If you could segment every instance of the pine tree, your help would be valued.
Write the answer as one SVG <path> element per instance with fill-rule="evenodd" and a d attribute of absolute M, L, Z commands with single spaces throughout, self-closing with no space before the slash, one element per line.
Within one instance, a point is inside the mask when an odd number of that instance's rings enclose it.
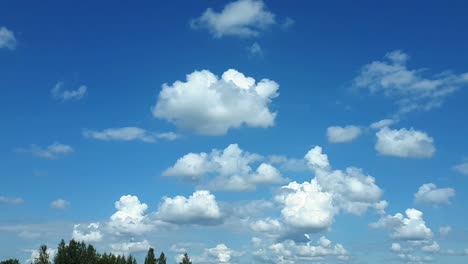
<path fill-rule="evenodd" d="M 183 259 L 181 260 L 183 261 L 178 264 L 192 264 L 192 263 L 187 253 L 185 253 Z"/>
<path fill-rule="evenodd" d="M 1 261 L 0 260 L 0 264 L 20 264 L 19 260 L 17 259 L 7 259 L 9 260 Z"/>
<path fill-rule="evenodd" d="M 55 254 L 54 260 L 54 264 L 68 264 L 67 259 L 67 248 L 64 240 L 62 239 L 58 246 L 56 256 Z"/>
<path fill-rule="evenodd" d="M 149 248 L 147 255 L 145 259 L 145 264 L 156 264 L 157 262 L 157 261 L 154 254 L 154 250 L 153 248 Z"/>
<path fill-rule="evenodd" d="M 164 252 L 161 252 L 161 253 L 158 259 L 158 264 L 166 264 L 167 258 L 165 256 Z"/>
<path fill-rule="evenodd" d="M 41 245 L 39 249 L 39 257 L 38 257 L 34 260 L 34 264 L 51 264 L 51 262 L 49 260 L 49 255 L 47 251 L 47 246 L 45 245 Z"/>

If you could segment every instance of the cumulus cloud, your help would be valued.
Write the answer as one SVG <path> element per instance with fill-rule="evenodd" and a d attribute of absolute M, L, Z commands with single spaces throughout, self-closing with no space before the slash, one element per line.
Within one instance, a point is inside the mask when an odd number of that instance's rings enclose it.
<path fill-rule="evenodd" d="M 216 38 L 220 38 L 224 36 L 254 37 L 259 35 L 260 33 L 276 23 L 274 14 L 267 10 L 266 6 L 262 0 L 237 0 L 226 5 L 221 12 L 214 11 L 213 9 L 209 8 L 199 17 L 191 21 L 192 28 L 199 29 L 206 29 Z"/>
<path fill-rule="evenodd" d="M 375 148 L 380 154 L 385 155 L 407 158 L 407 157 L 414 158 L 427 158 L 432 157 L 436 150 L 433 144 L 434 139 L 424 132 L 412 129 L 407 129 L 403 128 L 398 130 L 394 130 L 384 127 L 376 133 L 377 141 Z"/>
<path fill-rule="evenodd" d="M 87 130 L 83 131 L 83 136 L 94 139 L 108 141 L 134 141 L 151 142 L 149 143 L 155 142 L 159 139 L 174 140 L 179 136 L 175 133 L 171 132 L 163 133 L 153 133 L 141 128 L 135 127 L 123 127 L 119 128 L 110 128 L 99 131 L 91 130 Z"/>
<path fill-rule="evenodd" d="M 31 252 L 30 258 L 26 260 L 25 263 L 34 263 L 37 258 L 39 258 L 40 255 L 39 250 L 35 249 L 33 250 L 26 250 L 27 252 Z M 55 254 L 57 250 L 49 247 L 48 246 L 46 252 L 49 256 L 51 260 Z"/>
<path fill-rule="evenodd" d="M 1 27 L 0 28 L 0 49 L 3 48 L 9 49 L 12 50 L 16 48 L 16 44 L 17 42 L 13 32 L 7 29 L 7 28 L 3 26 Z"/>
<path fill-rule="evenodd" d="M 64 209 L 70 205 L 70 202 L 66 200 L 62 199 L 58 199 L 51 202 L 51 207 L 57 209 Z"/>
<path fill-rule="evenodd" d="M 306 243 L 298 243 L 292 240 L 287 240 L 282 242 L 271 244 L 266 244 L 258 238 L 254 240 L 254 245 L 256 249 L 253 253 L 254 258 L 260 261 L 268 263 L 275 263 L 292 264 L 300 262 L 308 262 L 322 260 L 325 258 L 334 257 L 342 260 L 346 260 L 350 257 L 348 251 L 340 244 L 332 245 L 332 242 L 325 237 L 321 236 L 316 245 L 312 245 L 310 241 Z"/>
<path fill-rule="evenodd" d="M 86 95 L 88 89 L 86 85 L 81 85 L 75 90 L 64 90 L 63 88 L 64 84 L 62 82 L 58 82 L 51 90 L 51 94 L 54 99 L 58 99 L 63 101 L 74 100 L 78 100 L 82 98 Z"/>
<path fill-rule="evenodd" d="M 423 246 L 422 248 L 421 246 L 421 249 L 423 252 L 434 253 L 438 252 L 440 249 L 440 247 L 438 243 L 434 241 L 433 240 L 432 244 Z"/>
<path fill-rule="evenodd" d="M 374 228 L 378 228 L 387 229 L 392 231 L 391 237 L 396 240 L 413 241 L 418 241 L 429 240 L 432 238 L 433 234 L 430 228 L 427 227 L 425 222 L 423 218 L 423 213 L 420 211 L 412 208 L 405 211 L 406 217 L 405 217 L 400 213 L 393 215 L 386 215 L 382 217 L 376 222 L 370 224 L 370 227 Z"/>
<path fill-rule="evenodd" d="M 24 200 L 22 198 L 12 197 L 0 196 L 0 203 L 3 203 L 15 205 L 19 205 L 24 203 Z"/>
<path fill-rule="evenodd" d="M 424 69 L 408 69 L 406 64 L 409 59 L 408 55 L 401 51 L 397 50 L 387 54 L 384 61 L 375 61 L 363 67 L 358 77 L 355 78 L 354 83 L 356 87 L 367 89 L 372 93 L 382 93 L 388 97 L 395 98 L 399 106 L 399 111 L 402 113 L 420 110 L 426 111 L 441 106 L 447 97 L 468 84 L 468 73 L 457 75 L 446 72 L 428 78 L 423 77 Z"/>
<path fill-rule="evenodd" d="M 329 142 L 334 143 L 339 143 L 350 142 L 357 138 L 361 133 L 361 128 L 356 126 L 349 125 L 344 127 L 338 126 L 332 126 L 327 128 L 327 137 Z"/>
<path fill-rule="evenodd" d="M 35 156 L 42 158 L 46 158 L 51 159 L 71 153 L 74 151 L 72 147 L 68 145 L 63 144 L 56 142 L 53 143 L 45 148 L 39 147 L 41 146 L 33 145 L 27 149 L 25 149 L 21 148 L 17 150 L 20 152 L 25 152 L 30 153 Z"/>
<path fill-rule="evenodd" d="M 231 144 L 223 150 L 214 149 L 209 153 L 189 153 L 178 159 L 174 165 L 166 170 L 162 175 L 179 177 L 195 181 L 200 181 L 209 177 L 209 182 L 206 187 L 211 190 L 236 191 L 243 191 L 255 189 L 257 185 L 265 185 L 282 183 L 286 181 L 281 175 L 278 169 L 267 163 L 261 163 L 255 170 L 252 168 L 253 164 L 263 159 L 260 155 L 247 152 L 239 148 L 238 144 Z"/>
<path fill-rule="evenodd" d="M 164 197 L 162 202 L 159 206 L 156 216 L 160 219 L 167 222 L 179 224 L 198 224 L 202 225 L 218 223 L 222 220 L 222 215 L 219 207 L 214 195 L 205 190 L 197 190 L 192 195 L 187 198 L 183 196 L 175 196 L 174 198 Z"/>
<path fill-rule="evenodd" d="M 468 175 L 468 159 L 465 160 L 465 161 L 461 163 L 454 166 L 453 167 L 454 170 L 462 174 L 467 175 Z"/>
<path fill-rule="evenodd" d="M 82 241 L 86 243 L 89 243 L 98 242 L 102 240 L 103 236 L 99 228 L 99 223 L 91 223 L 86 226 L 87 225 L 76 224 L 73 229 L 72 238 L 77 241 Z"/>
<path fill-rule="evenodd" d="M 242 255 L 242 253 L 235 251 L 224 244 L 219 244 L 212 248 L 205 249 L 205 255 L 204 259 L 206 259 L 204 263 L 232 263 L 233 257 L 237 257 Z"/>
<path fill-rule="evenodd" d="M 132 242 L 131 242 L 111 243 L 111 249 L 114 254 L 125 255 L 130 254 L 128 253 L 147 251 L 151 246 L 149 242 L 146 239 L 142 241 Z"/>
<path fill-rule="evenodd" d="M 433 204 L 433 205 L 448 204 L 450 203 L 450 198 L 454 197 L 456 193 L 454 189 L 450 188 L 439 188 L 434 184 L 432 183 L 422 184 L 415 195 L 415 202 Z"/>
<path fill-rule="evenodd" d="M 177 81 L 171 85 L 164 84 L 155 105 L 152 110 L 154 116 L 168 121 L 175 124 L 178 128 L 189 130 L 199 134 L 210 135 L 222 135 L 232 128 L 238 128 L 244 125 L 252 127 L 273 127 L 277 112 L 270 111 L 269 106 L 273 98 L 277 97 L 279 85 L 272 80 L 264 79 L 256 83 L 255 79 L 233 69 L 229 69 L 219 78 L 208 70 L 196 71 L 187 75 L 187 82 Z"/>
<path fill-rule="evenodd" d="M 145 213 L 148 207 L 147 204 L 140 202 L 137 196 L 127 195 L 123 195 L 119 200 L 115 202 L 115 207 L 117 210 L 110 218 L 108 225 L 111 230 L 117 234 L 142 234 L 154 228 L 150 222 L 147 215 Z"/>

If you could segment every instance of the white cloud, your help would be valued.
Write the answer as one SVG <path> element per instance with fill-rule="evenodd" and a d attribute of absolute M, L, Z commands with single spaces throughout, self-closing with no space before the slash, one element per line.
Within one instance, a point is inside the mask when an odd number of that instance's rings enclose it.
<path fill-rule="evenodd" d="M 425 222 L 423 218 L 422 219 L 423 213 L 415 209 L 407 209 L 405 212 L 407 217 L 405 217 L 400 213 L 395 214 L 394 216 L 390 215 L 386 215 L 380 218 L 378 222 L 372 223 L 371 222 L 370 227 L 375 228 L 379 228 L 388 229 L 392 231 L 391 237 L 394 239 L 408 241 L 414 241 L 429 240 L 432 238 L 433 234 L 430 228 L 427 227 Z"/>
<path fill-rule="evenodd" d="M 315 146 L 315 147 L 308 151 L 304 158 L 309 166 L 313 171 L 322 170 L 327 170 L 331 167 L 330 166 L 327 154 L 322 153 L 322 148 L 319 146 Z"/>
<path fill-rule="evenodd" d="M 384 127 L 376 133 L 377 141 L 375 148 L 380 154 L 400 157 L 423 158 L 427 158 L 432 157 L 436 150 L 433 144 L 434 139 L 424 132 L 412 129 L 404 129 L 394 130 Z"/>
<path fill-rule="evenodd" d="M 0 196 L 0 203 L 3 203 L 15 205 L 19 205 L 24 203 L 24 200 L 22 198 L 12 197 Z"/>
<path fill-rule="evenodd" d="M 396 123 L 397 121 L 393 119 L 384 119 L 380 120 L 371 124 L 370 127 L 373 129 L 381 129 L 385 127 L 389 127 L 391 125 Z"/>
<path fill-rule="evenodd" d="M 437 188 L 436 184 L 430 183 L 421 185 L 417 192 L 414 196 L 415 198 L 415 202 L 434 204 L 434 205 L 443 204 L 450 204 L 450 198 L 454 197 L 456 193 L 454 189 L 450 188 Z"/>
<path fill-rule="evenodd" d="M 449 233 L 452 229 L 451 226 L 444 226 L 439 228 L 439 232 L 441 236 L 445 236 L 449 234 Z"/>
<path fill-rule="evenodd" d="M 70 205 L 70 202 L 63 199 L 58 199 L 51 202 L 51 207 L 57 209 L 64 209 Z"/>
<path fill-rule="evenodd" d="M 0 48 L 6 48 L 12 50 L 16 48 L 16 42 L 17 42 L 13 32 L 2 26 L 1 28 L 0 26 Z"/>
<path fill-rule="evenodd" d="M 183 196 L 175 196 L 174 198 L 164 197 L 162 202 L 159 207 L 156 216 L 160 219 L 167 222 L 179 224 L 212 224 L 220 222 L 223 219 L 217 202 L 216 201 L 215 196 L 208 191 L 202 190 L 197 190 L 192 195 L 187 198 Z"/>
<path fill-rule="evenodd" d="M 103 236 L 99 228 L 99 223 L 91 223 L 86 226 L 78 224 L 74 225 L 72 236 L 73 239 L 77 241 L 82 241 L 86 243 L 89 243 L 98 242 L 102 240 Z"/>
<path fill-rule="evenodd" d="M 51 90 L 52 97 L 63 101 L 74 100 L 78 100 L 82 98 L 86 95 L 88 89 L 86 85 L 81 85 L 75 90 L 63 90 L 63 86 L 64 86 L 62 82 L 58 82 Z"/>
<path fill-rule="evenodd" d="M 391 248 L 392 251 L 395 252 L 399 252 L 403 249 L 401 249 L 401 245 L 398 243 L 392 243 Z"/>
<path fill-rule="evenodd" d="M 196 71 L 187 76 L 187 82 L 177 81 L 171 85 L 164 84 L 152 112 L 155 117 L 165 119 L 180 128 L 192 131 L 199 134 L 210 135 L 222 135 L 232 128 L 238 128 L 244 125 L 252 127 L 269 127 L 274 125 L 276 114 L 268 108 L 273 98 L 277 97 L 279 85 L 272 80 L 264 79 L 257 83 L 252 78 L 230 68 L 219 78 L 208 70 Z"/>
<path fill-rule="evenodd" d="M 254 57 L 258 56 L 262 56 L 263 54 L 263 50 L 261 46 L 256 42 L 255 41 L 252 45 L 247 48 L 247 50 L 250 56 Z"/>
<path fill-rule="evenodd" d="M 331 241 L 322 236 L 317 243 L 318 244 L 313 246 L 311 242 L 303 243 L 296 243 L 295 241 L 289 240 L 269 245 L 264 243 L 259 239 L 254 240 L 254 245 L 257 249 L 253 252 L 253 256 L 258 260 L 269 263 L 273 263 L 292 264 L 302 262 L 309 263 L 314 261 L 323 260 L 328 257 L 335 257 L 341 260 L 347 260 L 349 257 L 349 253 L 340 243 L 333 246 Z"/>
<path fill-rule="evenodd" d="M 455 92 L 463 86 L 468 85 L 468 79 L 466 74 L 457 75 L 445 72 L 428 78 L 423 77 L 422 73 L 426 71 L 423 69 L 409 70 L 406 64 L 410 57 L 401 51 L 396 50 L 385 55 L 386 61 L 375 61 L 364 66 L 360 74 L 354 81 L 356 87 L 368 89 L 372 93 L 382 93 L 386 96 L 396 98 L 401 113 L 419 110 L 427 111 L 442 105 L 446 97 Z"/>
<path fill-rule="evenodd" d="M 71 153 L 74 151 L 72 147 L 68 145 L 63 144 L 56 142 L 53 143 L 45 148 L 39 147 L 41 146 L 33 145 L 27 149 L 18 149 L 19 152 L 27 152 L 32 154 L 33 155 L 38 157 L 51 159 L 56 158 L 63 155 Z"/>
<path fill-rule="evenodd" d="M 339 143 L 350 142 L 357 138 L 361 133 L 361 128 L 356 126 L 349 125 L 344 127 L 336 126 L 332 126 L 327 128 L 327 137 L 329 142 L 334 143 Z"/>
<path fill-rule="evenodd" d="M 130 253 L 137 252 L 147 251 L 151 246 L 149 242 L 145 239 L 146 240 L 135 242 L 129 242 L 113 243 L 110 245 L 113 253 L 116 254 L 122 255 L 126 255 Z"/>
<path fill-rule="evenodd" d="M 119 200 L 115 202 L 115 207 L 117 210 L 110 218 L 108 225 L 116 234 L 142 234 L 154 228 L 149 222 L 148 216 L 144 214 L 148 207 L 145 203 L 140 202 L 137 196 L 127 195 L 123 195 Z"/>
<path fill-rule="evenodd" d="M 260 32 L 275 24 L 276 24 L 275 15 L 268 11 L 263 1 L 259 0 L 237 0 L 226 5 L 221 12 L 217 12 L 210 8 L 209 8 L 199 17 L 191 21 L 191 26 L 196 29 L 201 28 L 207 29 L 214 37 L 219 38 L 230 35 L 232 36 L 247 37 L 259 36 Z"/>
<path fill-rule="evenodd" d="M 454 166 L 453 169 L 462 174 L 467 175 L 468 175 L 468 160 L 465 160 L 465 161 L 461 163 Z"/>
<path fill-rule="evenodd" d="M 275 200 L 284 205 L 281 211 L 283 221 L 294 228 L 310 232 L 315 232 L 326 229 L 331 226 L 334 220 L 334 216 L 336 212 L 332 202 L 332 194 L 325 192 L 323 192 L 316 179 L 312 179 L 310 183 L 306 182 L 300 184 L 296 182 L 292 182 L 281 188 L 281 193 L 275 196 Z"/>
<path fill-rule="evenodd" d="M 438 243 L 434 241 L 433 240 L 432 244 L 423 246 L 421 249 L 423 252 L 434 253 L 439 251 L 440 249 L 440 247 Z"/>
<path fill-rule="evenodd" d="M 270 235 L 274 236 L 282 232 L 284 228 L 282 223 L 276 219 L 268 218 L 264 219 L 255 221 L 250 224 L 250 227 L 253 231 L 261 233 L 265 233 L 266 235 Z"/>
<path fill-rule="evenodd" d="M 242 253 L 233 250 L 224 244 L 218 244 L 213 248 L 209 248 L 205 250 L 205 255 L 207 260 L 203 263 L 219 263 L 217 264 L 226 263 L 231 263 L 234 257 L 237 257 L 242 255 Z M 211 261 L 209 260 L 213 258 L 215 258 Z"/>
<path fill-rule="evenodd" d="M 87 130 L 83 131 L 83 135 L 88 138 L 90 138 L 107 141 L 133 141 L 138 140 L 144 142 L 155 142 L 159 139 L 175 140 L 179 136 L 173 132 L 161 133 L 153 133 L 137 127 L 122 127 L 120 128 L 110 128 L 99 131 Z"/>
<path fill-rule="evenodd" d="M 205 187 L 211 190 L 234 191 L 239 191 L 254 190 L 257 185 L 265 185 L 281 183 L 287 181 L 276 168 L 267 163 L 261 163 L 254 172 L 252 164 L 262 159 L 260 155 L 247 152 L 239 148 L 238 144 L 231 144 L 221 151 L 214 148 L 210 154 L 202 152 L 200 153 L 189 153 L 177 160 L 175 164 L 164 172 L 163 175 L 168 176 L 174 176 L 197 181 L 216 175 L 213 179 L 208 179 L 209 183 Z"/>
<path fill-rule="evenodd" d="M 30 258 L 26 260 L 25 263 L 34 263 L 35 259 L 38 258 L 39 258 L 39 250 L 35 249 L 33 250 L 28 250 L 26 251 L 31 252 Z M 55 255 L 57 250 L 53 249 L 49 247 L 48 246 L 46 252 L 49 256 L 49 259 L 52 260 Z"/>

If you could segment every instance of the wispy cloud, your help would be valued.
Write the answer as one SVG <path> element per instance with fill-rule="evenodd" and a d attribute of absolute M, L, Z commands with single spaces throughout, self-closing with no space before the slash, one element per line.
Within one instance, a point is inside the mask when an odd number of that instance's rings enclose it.
<path fill-rule="evenodd" d="M 16 44 L 17 42 L 13 32 L 9 30 L 5 27 L 0 27 L 0 48 L 4 48 L 12 50 L 16 48 Z"/>
<path fill-rule="evenodd" d="M 73 90 L 64 90 L 63 88 L 64 84 L 62 82 L 58 82 L 51 90 L 51 94 L 53 98 L 64 101 L 73 100 L 78 100 L 82 98 L 86 95 L 88 89 L 86 85 L 80 85 L 77 89 Z"/>
<path fill-rule="evenodd" d="M 22 198 L 10 197 L 0 196 L 0 203 L 4 203 L 8 204 L 19 205 L 24 203 L 24 200 Z"/>
<path fill-rule="evenodd" d="M 136 127 L 123 127 L 119 128 L 110 128 L 99 131 L 93 130 L 87 130 L 83 131 L 83 137 L 90 138 L 99 140 L 110 141 L 139 141 L 151 143 L 156 142 L 158 139 L 173 140 L 177 139 L 180 136 L 173 132 L 157 133 L 150 132 L 144 129 Z"/>
<path fill-rule="evenodd" d="M 74 150 L 71 146 L 63 144 L 56 142 L 54 142 L 54 143 L 44 148 L 41 147 L 36 145 L 33 145 L 29 148 L 20 148 L 16 150 L 19 152 L 23 152 L 30 153 L 33 155 L 38 157 L 51 159 L 68 154 L 74 152 Z"/>

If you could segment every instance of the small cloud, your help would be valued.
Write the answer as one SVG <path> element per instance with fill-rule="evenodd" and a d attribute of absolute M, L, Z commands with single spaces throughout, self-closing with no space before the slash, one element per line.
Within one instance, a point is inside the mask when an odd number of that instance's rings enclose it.
<path fill-rule="evenodd" d="M 15 205 L 19 205 L 24 203 L 24 200 L 22 198 L 10 197 L 0 196 L 0 203 L 3 203 Z"/>
<path fill-rule="evenodd" d="M 52 159 L 57 157 L 60 156 L 71 153 L 74 151 L 72 147 L 68 145 L 62 144 L 56 142 L 52 144 L 45 148 L 36 145 L 32 145 L 30 148 L 26 149 L 21 149 L 21 148 L 16 151 L 20 152 L 23 152 L 30 153 L 36 157 Z"/>
<path fill-rule="evenodd" d="M 51 207 L 57 209 L 64 209 L 70 205 L 70 202 L 63 199 L 58 199 L 56 200 L 51 203 Z"/>
<path fill-rule="evenodd" d="M 467 175 L 468 175 L 468 159 L 465 159 L 463 162 L 454 166 L 453 167 L 454 170 L 462 174 Z"/>
<path fill-rule="evenodd" d="M 280 25 L 283 30 L 286 30 L 292 27 L 295 23 L 295 21 L 289 17 L 286 17 L 286 18 L 282 24 Z"/>
<path fill-rule="evenodd" d="M 122 127 L 120 128 L 110 128 L 99 131 L 91 130 L 86 130 L 82 133 L 84 137 L 89 138 L 100 140 L 109 141 L 134 141 L 138 140 L 144 142 L 152 143 L 157 141 L 157 139 L 174 140 L 180 136 L 173 132 L 159 133 L 153 133 L 141 128 L 135 127 Z"/>
<path fill-rule="evenodd" d="M 82 85 L 80 86 L 75 90 L 63 90 L 63 86 L 64 86 L 62 82 L 58 82 L 51 90 L 52 98 L 64 101 L 73 100 L 78 100 L 82 98 L 86 95 L 88 89 L 86 85 Z"/>
<path fill-rule="evenodd" d="M 350 142 L 357 138 L 361 133 L 362 132 L 360 127 L 350 125 L 348 126 L 343 127 L 337 126 L 332 126 L 327 128 L 327 133 L 328 141 L 332 143 L 341 143 Z"/>
<path fill-rule="evenodd" d="M 397 120 L 391 119 L 383 119 L 381 120 L 380 120 L 371 124 L 370 127 L 370 128 L 375 129 L 382 129 L 382 128 L 391 126 L 393 124 L 397 123 Z"/>
<path fill-rule="evenodd" d="M 415 202 L 433 204 L 433 205 L 446 204 L 450 204 L 450 198 L 454 197 L 456 193 L 454 189 L 450 188 L 437 188 L 436 184 L 431 183 L 427 183 L 422 185 L 414 196 L 415 198 Z"/>
<path fill-rule="evenodd" d="M 250 56 L 253 57 L 261 57 L 263 55 L 263 51 L 260 45 L 256 42 L 255 41 L 252 45 L 247 48 L 247 50 Z"/>
<path fill-rule="evenodd" d="M 445 236 L 448 235 L 451 231 L 452 230 L 451 226 L 444 226 L 439 228 L 439 232 L 441 236 Z"/>
<path fill-rule="evenodd" d="M 395 156 L 405 158 L 429 158 L 433 156 L 436 150 L 434 146 L 434 139 L 424 132 L 412 129 L 405 129 L 393 130 L 385 127 L 376 132 L 377 140 L 375 147 L 379 154 L 384 155 Z"/>
<path fill-rule="evenodd" d="M 16 44 L 17 42 L 13 32 L 9 30 L 5 27 L 0 27 L 0 49 L 3 48 L 13 50 L 16 48 Z"/>

